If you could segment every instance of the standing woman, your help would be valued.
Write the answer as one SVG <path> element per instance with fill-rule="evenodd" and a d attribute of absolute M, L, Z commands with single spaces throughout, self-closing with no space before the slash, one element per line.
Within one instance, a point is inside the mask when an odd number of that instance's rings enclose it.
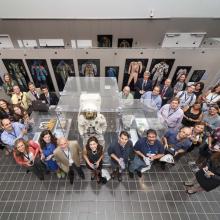
<path fill-rule="evenodd" d="M 16 162 L 20 165 L 26 167 L 32 171 L 40 180 L 44 180 L 44 176 L 46 169 L 45 165 L 41 160 L 40 156 L 41 154 L 41 150 L 38 144 L 33 141 L 26 142 L 23 138 L 20 138 L 16 140 L 13 155 Z"/>
<path fill-rule="evenodd" d="M 11 104 L 5 100 L 4 99 L 0 99 L 0 119 L 8 118 L 12 121 L 14 121 L 14 116 L 13 118 L 14 112 Z"/>
<path fill-rule="evenodd" d="M 48 171 L 55 171 L 59 180 L 62 176 L 64 179 L 65 175 L 63 172 L 61 175 L 61 172 L 56 161 L 54 159 L 54 153 L 53 153 L 57 146 L 57 138 L 52 134 L 50 130 L 43 130 L 41 134 L 39 140 L 40 146 L 42 150 L 42 154 L 41 159 L 46 163 Z"/>
<path fill-rule="evenodd" d="M 3 80 L 4 80 L 3 87 L 6 94 L 11 97 L 13 93 L 13 86 L 17 85 L 16 81 L 15 81 L 11 78 L 10 74 L 6 73 L 5 75 L 4 73 Z"/>
<path fill-rule="evenodd" d="M 92 171 L 91 177 L 91 181 L 92 180 L 96 179 L 98 183 L 100 183 L 101 177 L 101 172 L 103 160 L 104 153 L 103 152 L 103 146 L 100 145 L 97 138 L 93 136 L 89 138 L 86 145 L 83 150 L 83 158 L 84 158 L 86 162 L 86 166 Z"/>
<path fill-rule="evenodd" d="M 176 83 L 173 88 L 174 88 L 174 95 L 175 95 L 179 92 L 185 90 L 186 86 L 185 79 L 186 81 L 186 75 L 184 74 L 182 74 Z"/>
<path fill-rule="evenodd" d="M 184 113 L 183 119 L 182 122 L 183 125 L 189 127 L 193 127 L 196 123 L 201 121 L 202 117 L 202 108 L 201 103 L 197 102 L 196 102 L 192 105 L 194 106 L 187 106 L 183 109 Z"/>

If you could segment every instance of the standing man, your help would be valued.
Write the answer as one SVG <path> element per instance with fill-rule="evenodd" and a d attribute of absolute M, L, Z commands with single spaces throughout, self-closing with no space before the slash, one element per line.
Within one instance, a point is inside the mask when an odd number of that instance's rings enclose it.
<path fill-rule="evenodd" d="M 153 161 L 158 160 L 164 155 L 164 147 L 161 142 L 157 139 L 157 134 L 155 130 L 151 129 L 150 128 L 147 132 L 147 137 L 140 138 L 136 143 L 134 147 L 135 154 L 136 154 L 134 159 L 131 164 L 130 169 L 132 173 L 136 172 L 139 177 L 141 177 L 143 172 L 144 172 L 150 169 Z"/>
<path fill-rule="evenodd" d="M 31 102 L 34 101 L 39 100 L 40 98 L 41 91 L 40 88 L 36 88 L 32 82 L 29 82 L 28 85 L 29 91 L 27 93 L 28 98 Z"/>
<path fill-rule="evenodd" d="M 134 87 L 135 91 L 134 98 L 136 99 L 140 99 L 140 98 L 145 92 L 153 90 L 152 89 L 152 81 L 148 78 L 150 77 L 150 73 L 149 71 L 145 71 L 143 77 L 144 78 L 138 79 L 138 80 L 135 85 Z"/>
<path fill-rule="evenodd" d="M 53 105 L 57 105 L 59 100 L 57 96 L 55 96 L 57 95 L 53 93 L 49 93 L 48 88 L 46 85 L 44 85 L 41 87 L 42 93 L 40 96 L 40 100 L 44 101 L 46 104 Z"/>
<path fill-rule="evenodd" d="M 171 85 L 171 79 L 166 79 L 163 86 L 162 84 L 160 88 L 161 89 L 161 93 L 159 94 L 161 94 L 162 102 L 162 106 L 166 104 L 167 104 L 168 101 L 172 98 L 174 93 L 172 88 Z"/>
<path fill-rule="evenodd" d="M 58 139 L 58 145 L 56 149 L 54 151 L 54 156 L 57 162 L 57 163 L 61 170 L 68 174 L 70 181 L 71 184 L 73 184 L 74 176 L 74 170 L 76 170 L 80 178 L 85 179 L 85 176 L 83 171 L 80 165 L 80 156 L 81 150 L 79 145 L 77 141 L 68 141 L 66 138 L 62 137 Z"/>
<path fill-rule="evenodd" d="M 118 181 L 122 181 L 122 171 L 126 169 L 126 168 L 129 170 L 130 163 L 131 160 L 133 160 L 133 145 L 131 140 L 129 140 L 129 134 L 125 131 L 121 131 L 117 142 L 111 144 L 108 149 L 108 155 L 110 156 L 111 166 L 113 171 L 111 175 L 111 177 L 114 179 L 117 175 Z M 129 171 L 129 176 L 132 178 L 133 178 L 133 173 L 132 173 Z"/>
<path fill-rule="evenodd" d="M 170 104 L 163 105 L 159 112 L 159 117 L 162 117 L 163 120 L 169 129 L 177 130 L 181 127 L 181 123 L 183 118 L 184 113 L 182 109 L 180 108 L 179 103 L 179 99 L 175 97 L 171 100 Z"/>
<path fill-rule="evenodd" d="M 185 91 L 181 91 L 177 93 L 176 97 L 180 99 L 180 107 L 183 108 L 187 106 L 191 106 L 195 103 L 196 99 L 196 95 L 194 94 L 195 88 L 195 86 L 193 85 L 190 86 L 189 85 Z"/>

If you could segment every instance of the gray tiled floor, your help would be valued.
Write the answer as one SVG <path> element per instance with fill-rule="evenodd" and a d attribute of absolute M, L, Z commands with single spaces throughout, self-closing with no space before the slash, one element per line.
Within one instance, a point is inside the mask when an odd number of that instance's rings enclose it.
<path fill-rule="evenodd" d="M 18 167 L 11 157 L 5 157 L 1 151 L 0 162 L 0 219 L 5 220 L 9 219 L 12 220 L 45 220 L 49 219 L 54 220 L 73 220 L 78 219 L 101 220 L 141 220 L 145 219 L 160 220 L 198 220 L 208 219 L 215 220 L 220 220 L 220 189 L 207 193 L 203 192 L 190 196 L 185 193 L 185 188 L 182 183 L 193 176 L 187 164 L 187 161 L 190 155 L 183 157 L 175 166 L 167 167 L 164 172 L 157 164 L 147 173 L 140 179 L 136 177 L 132 181 L 124 174 L 122 184 L 113 179 L 105 185 L 98 185 L 94 182 L 90 181 L 90 173 L 85 169 L 86 176 L 86 180 L 82 181 L 77 178 L 72 186 L 68 180 L 57 180 L 54 174 L 46 176 L 46 180 L 41 182 L 31 173 L 26 174 L 25 169 Z"/>

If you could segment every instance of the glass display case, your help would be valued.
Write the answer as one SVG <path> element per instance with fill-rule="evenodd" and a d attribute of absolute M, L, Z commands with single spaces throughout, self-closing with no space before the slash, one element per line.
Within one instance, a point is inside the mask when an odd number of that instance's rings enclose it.
<path fill-rule="evenodd" d="M 134 144 L 138 138 L 143 135 L 144 131 L 150 128 L 155 129 L 160 137 L 162 136 L 166 128 L 166 126 L 158 119 L 156 105 L 150 100 L 144 100 L 143 104 L 140 100 L 134 100 L 120 99 L 120 95 L 117 83 L 116 78 L 106 77 L 69 77 L 62 93 L 58 104 L 55 111 L 56 111 L 58 118 L 58 123 L 62 125 L 71 120 L 71 125 L 68 131 L 64 130 L 63 132 L 71 139 L 74 137 L 78 139 L 85 139 L 82 131 L 84 128 L 85 132 L 90 132 L 90 128 L 80 126 L 83 124 L 90 123 L 93 119 L 84 120 L 84 113 L 89 112 L 95 112 L 104 116 L 106 120 L 107 127 L 101 131 L 105 140 L 105 146 L 109 145 L 113 138 L 117 138 L 118 133 L 122 130 L 127 130 L 131 135 Z M 98 119 L 95 123 L 98 124 L 101 119 Z M 90 127 L 95 127 L 94 124 Z"/>

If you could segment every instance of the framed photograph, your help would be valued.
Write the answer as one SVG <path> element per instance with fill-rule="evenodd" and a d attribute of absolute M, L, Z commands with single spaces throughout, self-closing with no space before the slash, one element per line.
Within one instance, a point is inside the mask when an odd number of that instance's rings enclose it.
<path fill-rule="evenodd" d="M 78 66 L 79 72 L 79 76 L 86 77 L 99 77 L 100 75 L 100 60 L 98 59 L 78 59 Z"/>
<path fill-rule="evenodd" d="M 105 76 L 108 77 L 115 77 L 118 83 L 119 68 L 119 66 L 106 66 L 105 69 Z"/>
<path fill-rule="evenodd" d="M 199 82 L 203 76 L 205 74 L 206 70 L 194 70 L 193 73 L 190 78 L 189 82 Z"/>
<path fill-rule="evenodd" d="M 121 48 L 131 48 L 133 43 L 133 38 L 119 38 L 118 41 L 118 47 Z"/>
<path fill-rule="evenodd" d="M 123 83 L 123 87 L 127 85 L 132 89 L 130 90 L 134 90 L 134 85 L 137 81 L 138 78 L 142 78 L 143 76 L 143 74 L 146 69 L 148 61 L 148 59 L 126 59 L 124 73 Z"/>
<path fill-rule="evenodd" d="M 153 85 L 160 84 L 164 82 L 169 76 L 171 70 L 174 63 L 175 59 L 152 59 L 151 65 L 150 68 L 151 78 L 153 82 Z"/>
<path fill-rule="evenodd" d="M 75 76 L 75 72 L 73 60 L 71 59 L 51 59 L 51 63 L 53 68 L 57 83 L 60 92 L 61 91 L 62 91 L 64 87 L 68 77 L 71 76 Z"/>
<path fill-rule="evenodd" d="M 112 40 L 113 36 L 111 35 L 97 35 L 98 48 L 99 47 L 112 47 Z"/>
<path fill-rule="evenodd" d="M 186 79 L 188 75 L 192 67 L 193 66 L 177 66 L 176 70 L 172 79 L 172 85 L 175 85 L 178 80 L 182 75 L 186 75 Z"/>
<path fill-rule="evenodd" d="M 27 91 L 28 89 L 28 83 L 30 80 L 28 76 L 23 62 L 22 59 L 2 59 L 3 62 L 8 72 L 11 76 L 13 80 L 15 80 L 22 91 Z"/>
<path fill-rule="evenodd" d="M 40 59 L 26 59 L 26 62 L 28 66 L 29 70 L 31 74 L 36 87 L 40 87 L 43 85 L 47 85 L 50 92 L 51 91 L 55 91 L 53 83 L 49 72 L 46 60 Z"/>

